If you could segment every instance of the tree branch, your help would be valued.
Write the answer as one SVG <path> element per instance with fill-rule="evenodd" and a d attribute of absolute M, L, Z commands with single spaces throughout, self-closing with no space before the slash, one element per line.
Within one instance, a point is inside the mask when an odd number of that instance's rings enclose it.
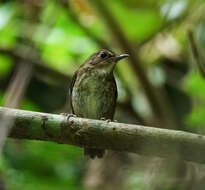
<path fill-rule="evenodd" d="M 205 136 L 190 133 L 181 131 L 164 129 L 119 123 L 87 119 L 72 117 L 69 118 L 65 116 L 61 115 L 42 113 L 0 107 L 0 116 L 3 115 L 10 119 L 14 120 L 11 132 L 9 137 L 21 139 L 28 139 L 50 141 L 66 144 L 70 144 L 82 147 L 86 146 L 89 147 L 131 152 L 149 156 L 157 156 L 172 159 L 177 159 L 179 158 L 188 161 L 192 161 L 201 163 L 205 163 L 205 140 Z"/>
<path fill-rule="evenodd" d="M 197 43 L 194 33 L 194 31 L 190 30 L 189 30 L 187 34 L 189 43 L 190 44 L 190 48 L 193 56 L 195 60 L 199 70 L 203 78 L 204 77 L 205 79 L 205 65 L 203 56 L 202 56 L 203 54 L 201 53 L 199 45 Z"/>

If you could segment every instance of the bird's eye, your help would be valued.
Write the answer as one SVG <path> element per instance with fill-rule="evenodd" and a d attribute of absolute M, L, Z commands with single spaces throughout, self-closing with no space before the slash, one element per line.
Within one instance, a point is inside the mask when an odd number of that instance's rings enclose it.
<path fill-rule="evenodd" d="M 108 55 L 104 52 L 101 52 L 99 56 L 102 58 L 104 58 Z"/>

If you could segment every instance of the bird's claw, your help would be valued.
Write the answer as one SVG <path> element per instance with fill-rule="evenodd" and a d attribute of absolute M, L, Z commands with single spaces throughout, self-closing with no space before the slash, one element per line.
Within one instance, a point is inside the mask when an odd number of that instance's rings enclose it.
<path fill-rule="evenodd" d="M 78 117 L 74 114 L 64 113 L 60 113 L 60 115 L 62 115 L 68 118 L 66 119 L 69 120 L 71 116 L 72 117 Z"/>
<path fill-rule="evenodd" d="M 103 117 L 100 119 L 107 122 L 107 123 L 111 122 L 111 119 L 107 119 Z"/>

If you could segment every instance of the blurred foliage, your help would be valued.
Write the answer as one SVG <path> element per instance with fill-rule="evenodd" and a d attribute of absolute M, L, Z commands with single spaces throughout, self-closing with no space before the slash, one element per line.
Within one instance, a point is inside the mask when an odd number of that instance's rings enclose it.
<path fill-rule="evenodd" d="M 0 56 L 0 62 L 5 64 L 1 64 L 0 67 L 0 77 L 2 78 L 8 75 L 12 68 L 12 61 L 10 57 L 9 56 L 1 55 Z"/>
<path fill-rule="evenodd" d="M 81 181 L 83 166 L 83 162 L 81 158 L 81 150 L 78 148 L 66 145 L 60 145 L 48 142 L 39 142 L 31 141 L 17 142 L 9 140 L 7 144 L 5 150 L 4 157 L 1 158 L 1 166 L 5 171 L 6 179 L 8 179 L 8 189 L 45 189 L 60 189 L 77 189 L 81 189 L 79 181 Z"/>
<path fill-rule="evenodd" d="M 204 10 L 204 0 L 145 0 L 141 1 L 131 0 L 124 1 L 116 0 L 110 0 L 107 5 L 115 18 L 122 28 L 130 42 L 135 48 L 142 62 L 149 72 L 151 81 L 156 85 L 163 86 L 169 97 L 183 130 L 198 132 L 204 132 L 205 123 L 205 81 L 196 70 L 188 71 L 189 63 L 193 64 L 191 68 L 195 68 L 188 50 L 186 40 L 186 31 L 189 26 L 195 26 L 198 41 L 201 43 L 201 48 L 205 47 L 205 37 L 204 32 L 205 28 L 204 19 L 201 15 Z M 105 22 L 98 14 L 93 6 L 87 0 L 70 1 L 69 8 L 72 12 L 59 1 L 51 0 L 45 0 L 35 6 L 36 1 L 0 1 L 0 105 L 3 106 L 3 99 L 13 73 L 20 60 L 8 54 L 1 53 L 1 48 L 18 52 L 20 47 L 31 43 L 45 65 L 70 77 L 83 61 L 91 54 L 100 48 L 95 36 L 107 43 L 111 49 L 119 53 L 120 49 L 110 34 Z M 85 168 L 85 160 L 80 149 L 76 147 L 46 142 L 8 140 L 4 153 L 0 160 L 0 168 L 8 190 L 28 189 L 51 190 L 83 190 L 82 179 Z M 64 105 L 68 89 L 58 84 L 53 85 L 51 80 L 36 74 L 32 79 L 21 107 L 21 109 L 45 112 L 60 112 Z M 119 88 L 119 103 L 130 103 L 134 111 L 149 119 L 150 111 L 149 106 L 140 88 L 132 69 L 129 64 L 123 62 L 118 65 L 117 80 Z M 131 171 L 126 181 L 127 189 L 144 189 L 145 178 L 142 173 Z M 37 20 L 31 19 L 34 13 L 25 6 L 30 3 L 31 8 L 37 11 Z M 118 113 L 120 122 L 127 119 Z M 79 23 L 73 18 L 73 14 L 78 18 Z M 90 37 L 86 31 L 91 31 Z"/>

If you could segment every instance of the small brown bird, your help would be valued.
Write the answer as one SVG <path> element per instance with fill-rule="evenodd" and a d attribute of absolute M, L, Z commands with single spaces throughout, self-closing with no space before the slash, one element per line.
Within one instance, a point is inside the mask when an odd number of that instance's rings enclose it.
<path fill-rule="evenodd" d="M 117 95 L 117 90 L 116 83 L 114 78 L 113 71 L 118 61 L 128 56 L 128 54 L 117 55 L 111 51 L 105 50 L 100 50 L 89 57 L 79 68 L 75 73 L 72 79 L 70 91 L 71 105 L 72 111 L 76 116 L 85 118 L 96 119 L 108 119 L 112 120 L 114 115 L 116 105 Z M 99 157 L 97 158 L 102 158 L 104 154 L 105 150 L 85 147 L 84 150 L 84 154 L 88 155 L 92 158 Z"/>

